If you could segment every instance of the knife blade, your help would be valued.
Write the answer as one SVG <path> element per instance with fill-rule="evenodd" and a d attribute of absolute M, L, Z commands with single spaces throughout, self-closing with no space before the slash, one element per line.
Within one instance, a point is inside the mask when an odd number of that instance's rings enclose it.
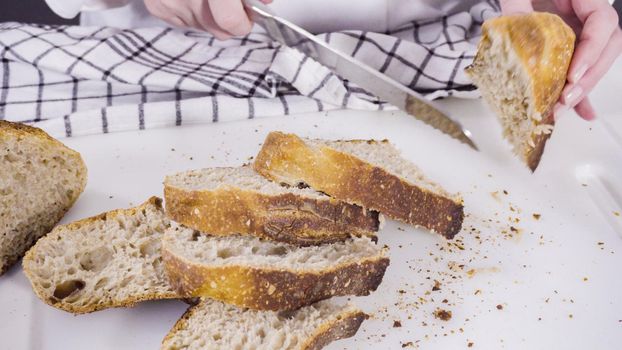
<path fill-rule="evenodd" d="M 472 134 L 458 123 L 452 119 L 435 104 L 413 90 L 362 62 L 330 46 L 324 41 L 294 24 L 274 14 L 267 6 L 256 0 L 244 0 L 247 9 L 253 21 L 265 29 L 268 35 L 273 39 L 286 46 L 297 49 L 330 69 L 339 76 L 352 82 L 371 93 L 380 99 L 389 103 L 419 120 L 464 143 L 476 150 L 479 150 L 471 138 Z"/>

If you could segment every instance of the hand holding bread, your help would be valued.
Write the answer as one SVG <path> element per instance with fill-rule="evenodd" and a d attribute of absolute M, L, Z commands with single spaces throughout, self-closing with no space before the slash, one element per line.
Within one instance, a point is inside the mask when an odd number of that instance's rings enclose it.
<path fill-rule="evenodd" d="M 583 119 L 590 120 L 595 118 L 596 114 L 589 101 L 588 94 L 602 78 L 622 52 L 622 30 L 619 26 L 617 13 L 607 0 L 502 0 L 501 5 L 504 15 L 522 14 L 538 11 L 543 11 L 558 14 L 574 30 L 578 37 L 575 51 L 567 75 L 567 83 L 554 110 L 557 115 L 567 109 L 573 108 Z"/>

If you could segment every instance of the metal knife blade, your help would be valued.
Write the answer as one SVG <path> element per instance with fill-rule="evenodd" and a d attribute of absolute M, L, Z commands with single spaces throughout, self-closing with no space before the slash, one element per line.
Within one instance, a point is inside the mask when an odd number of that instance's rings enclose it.
<path fill-rule="evenodd" d="M 350 56 L 332 47 L 312 34 L 290 22 L 274 14 L 267 6 L 256 0 L 243 0 L 254 22 L 262 26 L 273 39 L 289 47 L 295 48 L 326 66 L 338 75 L 352 82 L 373 94 L 382 100 L 388 102 L 425 123 L 466 144 L 474 149 L 478 150 L 471 138 L 471 133 L 449 117 L 434 103 L 427 100 L 421 95 L 398 82 Z"/>

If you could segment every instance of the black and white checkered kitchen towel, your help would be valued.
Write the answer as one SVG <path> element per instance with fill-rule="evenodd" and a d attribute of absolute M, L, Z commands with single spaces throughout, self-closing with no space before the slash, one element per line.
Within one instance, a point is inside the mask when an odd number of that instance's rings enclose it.
<path fill-rule="evenodd" d="M 220 42 L 207 33 L 167 28 L 150 28 L 127 30 L 108 28 L 28 25 L 16 23 L 0 24 L 0 119 L 30 123 L 42 128 L 55 137 L 62 137 L 186 124 L 212 122 L 347 108 L 372 110 L 391 108 L 364 91 L 332 74 L 328 69 L 293 49 L 279 46 L 263 33 L 252 33 L 246 37 Z M 473 59 L 482 21 L 497 14 L 499 9 L 495 1 L 482 1 L 469 11 L 424 22 L 413 22 L 385 33 L 350 31 L 322 34 L 321 37 L 333 45 L 431 98 L 451 95 L 470 97 L 478 95 L 462 71 Z"/>

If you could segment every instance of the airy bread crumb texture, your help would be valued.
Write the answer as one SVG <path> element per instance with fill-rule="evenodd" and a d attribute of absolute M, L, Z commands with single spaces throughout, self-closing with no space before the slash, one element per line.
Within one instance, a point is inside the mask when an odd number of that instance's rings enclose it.
<path fill-rule="evenodd" d="M 329 199 L 329 197 L 323 194 L 308 188 L 286 187 L 268 180 L 256 172 L 249 166 L 233 167 L 210 168 L 190 171 L 168 176 L 165 180 L 165 184 L 168 186 L 178 187 L 187 190 L 213 190 L 231 188 L 238 188 L 244 190 L 257 192 L 262 194 L 277 195 L 291 193 L 305 197 L 317 199 Z"/>
<path fill-rule="evenodd" d="M 180 226 L 171 228 L 164 233 L 163 243 L 173 255 L 182 257 L 194 263 L 215 267 L 240 265 L 253 268 L 286 269 L 298 272 L 320 272 L 330 267 L 360 261 L 367 258 L 371 258 L 386 255 L 386 250 L 376 244 L 368 237 L 353 237 L 342 242 L 313 246 L 302 247 L 290 244 L 260 239 L 252 236 L 241 235 L 225 236 L 210 236 L 191 229 Z"/>
<path fill-rule="evenodd" d="M 18 260 L 40 237 L 49 232 L 76 200 L 86 185 L 86 168 L 79 154 L 69 149 L 40 130 L 30 127 L 0 121 L 0 274 Z"/>
<path fill-rule="evenodd" d="M 196 306 L 192 307 L 163 341 L 162 349 L 196 349 L 217 350 L 221 349 L 242 350 L 289 350 L 308 349 L 316 337 L 320 337 L 331 326 L 337 326 L 340 321 L 360 315 L 361 319 L 354 327 L 353 332 L 341 334 L 333 339 L 349 337 L 355 333 L 364 316 L 358 309 L 351 305 L 339 305 L 329 301 L 323 301 L 300 309 L 296 311 L 284 313 L 243 309 L 216 301 L 205 299 Z"/>
<path fill-rule="evenodd" d="M 49 304 L 67 311 L 78 313 L 95 311 L 103 308 L 119 306 L 128 306 L 140 300 L 174 296 L 175 294 L 169 286 L 165 274 L 160 251 L 162 236 L 169 224 L 163 213 L 159 199 L 155 198 L 137 208 L 110 212 L 88 219 L 58 227 L 34 246 L 28 253 L 24 261 L 24 269 L 38 296 Z"/>
<path fill-rule="evenodd" d="M 484 39 L 480 47 L 480 54 L 477 61 L 473 66 L 471 75 L 486 101 L 491 105 L 499 119 L 503 129 L 503 134 L 513 147 L 514 153 L 526 162 L 529 151 L 536 146 L 534 140 L 537 135 L 552 133 L 553 125 L 542 124 L 542 115 L 536 111 L 528 75 L 511 45 L 511 41 L 503 37 L 503 35 L 491 29 L 488 33 L 488 37 Z"/>

